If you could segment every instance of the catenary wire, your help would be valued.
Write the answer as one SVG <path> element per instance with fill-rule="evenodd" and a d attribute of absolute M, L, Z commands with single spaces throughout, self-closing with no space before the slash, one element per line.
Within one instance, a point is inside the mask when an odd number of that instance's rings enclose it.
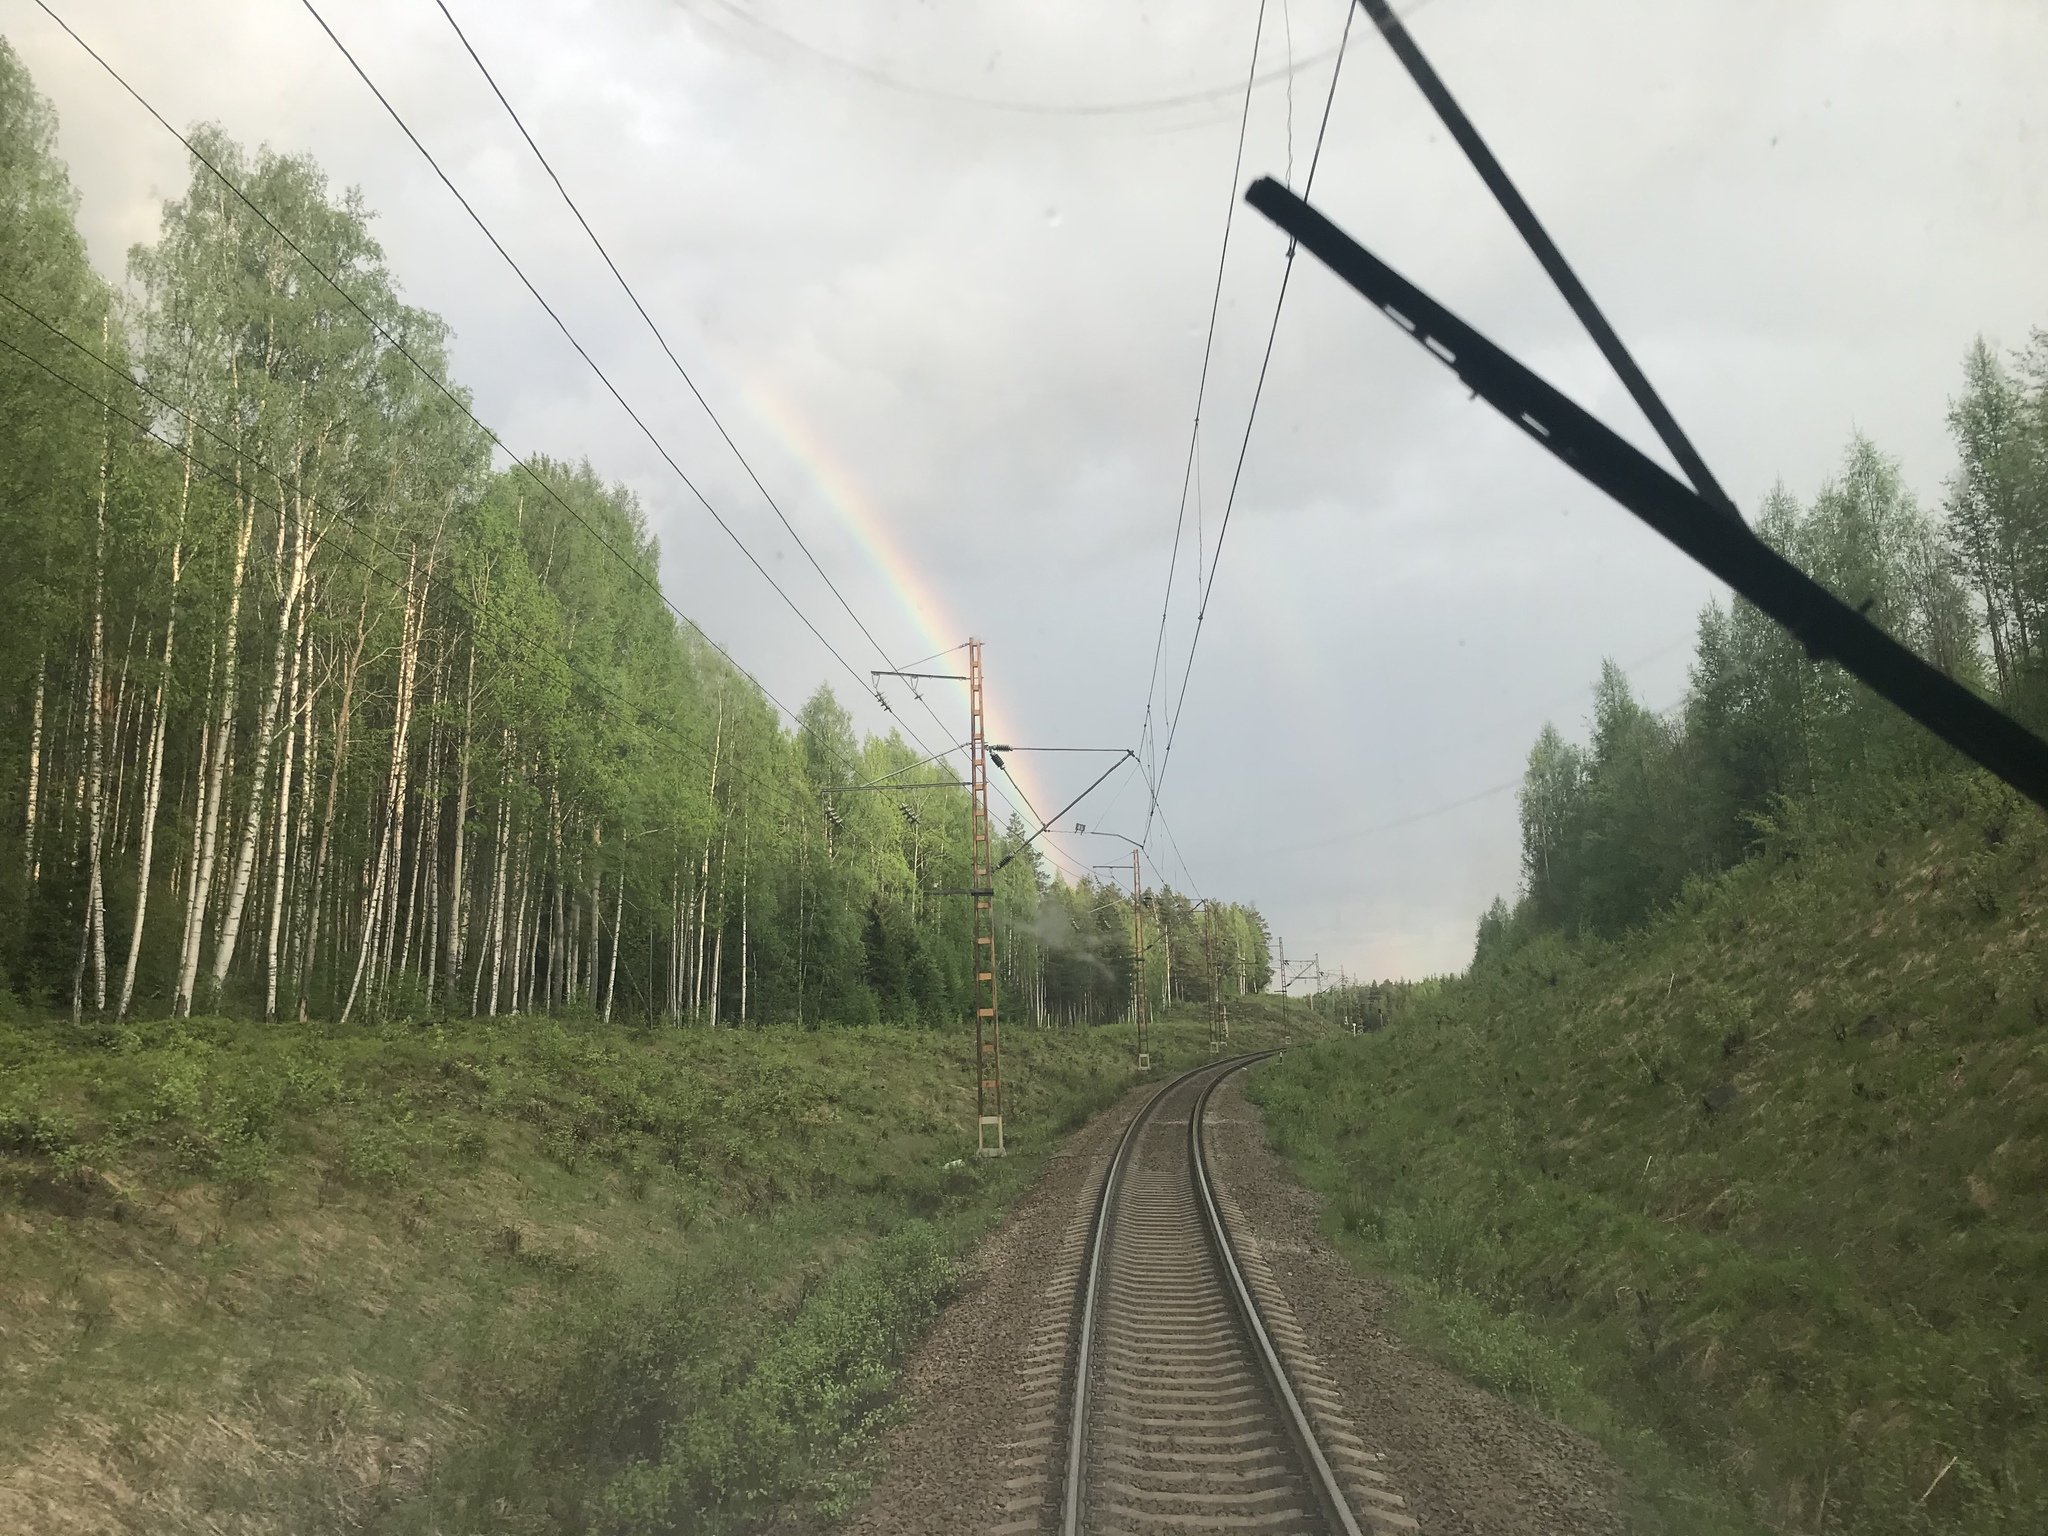
<path fill-rule="evenodd" d="M 1111 117 L 1149 113 L 1221 101 L 1237 94 L 1238 87 L 1231 85 L 1136 101 L 1068 105 L 972 96 L 902 80 L 883 71 L 830 52 L 778 28 L 728 0 L 705 0 L 711 7 L 788 47 L 877 86 L 955 106 L 1044 117 Z M 1255 86 L 1277 83 L 1330 57 L 1327 51 L 1302 60 L 1290 69 L 1275 70 L 1254 79 Z"/>
<path fill-rule="evenodd" d="M 1166 629 L 1178 567 L 1178 552 L 1183 536 L 1189 499 L 1196 471 L 1202 417 L 1238 196 L 1237 187 L 1241 173 L 1267 0 L 1260 0 L 1230 181 L 1230 191 L 1198 380 L 1198 388 L 1166 582 L 1148 680 L 1145 711 L 1140 731 L 1141 751 L 1153 743 L 1153 705 L 1163 659 Z"/>
<path fill-rule="evenodd" d="M 760 494 L 823 582 L 875 651 L 893 671 L 899 666 L 856 611 L 818 560 L 811 549 L 793 525 L 705 396 L 587 218 L 555 169 L 443 0 L 434 0 L 455 35 L 613 277 L 665 356 Z M 567 336 L 569 334 L 556 314 L 500 245 L 496 238 L 483 224 L 473 208 L 456 188 L 362 68 L 309 3 L 306 7 L 343 53 L 357 73 L 379 98 L 393 118 L 426 158 L 445 184 Z M 930 702 L 921 693 L 913 691 L 913 696 L 941 730 L 947 729 Z M 568 338 L 618 399 L 619 393 L 572 337 Z M 894 715 L 895 712 L 878 687 L 870 686 L 866 690 L 886 711 Z M 916 729 L 903 722 L 904 728 L 921 749 L 929 750 L 928 745 L 917 735 Z M 633 417 L 644 433 L 648 430 L 637 415 Z M 948 654 L 961 646 L 953 647 L 936 655 Z M 737 537 L 728 526 L 726 530 L 738 543 Z M 620 405 L 625 406 L 625 401 L 620 397 Z M 719 519 L 721 528 L 727 526 Z M 696 487 L 691 485 L 693 493 L 696 493 Z M 704 500 L 700 492 L 697 499 Z M 632 414 L 630 406 L 625 407 Z"/>
<path fill-rule="evenodd" d="M 860 674 L 764 566 L 599 365 L 490 228 L 310 0 L 300 0 L 307 11 L 491 245 L 666 464 L 767 583 L 837 662 L 859 683 Z"/>
<path fill-rule="evenodd" d="M 579 225 L 676 372 L 788 534 L 861 633 L 892 668 L 897 665 L 846 598 L 793 525 L 707 399 L 581 209 L 449 9 L 446 0 L 434 2 Z"/>
<path fill-rule="evenodd" d="M 858 674 L 772 577 L 684 471 L 569 329 L 387 98 L 309 0 L 301 2 L 483 234 L 603 384 L 701 504 L 816 637 L 859 682 Z M 476 66 L 663 351 L 776 516 L 870 644 L 893 669 L 896 665 L 826 572 L 781 509 L 699 389 L 581 211 L 445 4 L 436 3 Z M 865 688 L 886 712 L 895 713 L 879 688 Z M 903 721 L 903 727 L 922 750 L 931 750 L 912 726 Z M 946 728 L 928 701 L 915 694 L 936 725 Z"/>
<path fill-rule="evenodd" d="M 1150 785 L 1155 805 L 1164 786 L 1215 579 L 1266 381 L 1296 252 L 1295 243 L 1290 240 L 1254 390 L 1239 447 L 1217 541 L 1201 591 L 1201 598 L 1164 749 Z M 1357 8 L 1347 0 L 1345 30 L 1337 55 L 1303 190 L 1304 198 L 1312 188 L 1334 104 L 1351 23 Z"/>
<path fill-rule="evenodd" d="M 1021 786 L 1004 765 L 1000 770 L 1017 794 L 1034 823 L 1043 821 L 1032 802 Z M 1044 845 L 1047 856 L 1067 874 L 1075 875 L 1077 867 L 1071 856 L 1063 857 L 1048 840 Z"/>

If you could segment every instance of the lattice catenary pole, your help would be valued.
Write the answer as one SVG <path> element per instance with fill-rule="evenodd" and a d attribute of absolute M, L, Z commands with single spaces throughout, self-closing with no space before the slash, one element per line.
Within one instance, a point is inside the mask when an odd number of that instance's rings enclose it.
<path fill-rule="evenodd" d="M 978 1154 L 985 1157 L 1003 1155 L 1002 1091 L 995 965 L 993 869 L 990 850 L 983 678 L 980 639 L 968 640 L 971 735 L 970 748 L 971 837 L 970 890 L 974 913 L 973 962 L 977 1084 Z"/>
<path fill-rule="evenodd" d="M 1146 1031 L 1147 998 L 1140 856 L 1141 850 L 1133 848 L 1133 912 L 1134 916 L 1133 1011 L 1137 1045 L 1137 1066 L 1140 1071 L 1149 1069 L 1150 1063 Z"/>

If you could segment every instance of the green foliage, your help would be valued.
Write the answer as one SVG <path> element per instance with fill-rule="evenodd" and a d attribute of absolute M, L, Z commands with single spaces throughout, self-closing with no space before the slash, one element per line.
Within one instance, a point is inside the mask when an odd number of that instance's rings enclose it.
<path fill-rule="evenodd" d="M 665 1439 L 659 1461 L 635 1463 L 612 1480 L 601 1493 L 599 1528 L 624 1533 L 738 1528 L 757 1522 L 796 1495 L 828 1519 L 845 1515 L 864 1491 L 871 1470 L 860 1463 L 884 1422 L 897 1367 L 952 1292 L 955 1268 L 930 1225 L 912 1220 L 834 1272 L 758 1357 L 729 1394 L 680 1421 Z"/>
<path fill-rule="evenodd" d="M 1510 941 L 1547 929 L 1616 935 L 1640 924 L 1676 899 L 1690 876 L 1722 870 L 1757 850 L 1764 827 L 1787 800 L 1862 807 L 1954 768 L 1955 756 L 1831 664 L 1812 661 L 1790 635 L 1739 598 L 1728 609 L 1712 603 L 1701 616 L 1688 694 L 1670 715 L 1658 715 L 1635 700 L 1620 669 L 1605 663 L 1595 692 L 1590 741 L 1582 748 L 1546 724 L 1530 752 L 1521 795 L 1524 897 L 1513 924 L 1489 929 L 1489 939 Z M 1893 465 L 1861 438 L 1849 448 L 1840 475 L 1803 508 L 1781 489 L 1769 499 L 1757 524 L 1759 534 L 1826 586 L 1951 675 L 1978 686 L 1984 673 L 1960 549 L 1969 537 L 1960 493 L 1941 527 L 1917 509 Z M 1996 618 L 2002 598 L 1986 587 L 1983 612 Z"/>
<path fill-rule="evenodd" d="M 1949 421 L 1959 452 L 1960 467 L 1948 486 L 1949 546 L 1981 608 L 1999 692 L 2035 723 L 2043 719 L 2048 693 L 2044 688 L 2044 616 L 2048 616 L 2048 332 L 2036 331 L 2008 369 L 1980 339 L 1966 356 L 1964 393 L 1951 405 Z"/>
<path fill-rule="evenodd" d="M 684 1030 L 533 1018 L 270 1026 L 209 1016 L 97 1030 L 33 1018 L 0 1025 L 0 1319 L 20 1368 L 0 1388 L 0 1468 L 34 1465 L 55 1447 L 97 1469 L 75 1483 L 84 1506 L 125 1478 L 159 1489 L 165 1532 L 196 1531 L 228 1508 L 251 1530 L 536 1533 L 617 1529 L 758 1530 L 832 1518 L 871 1480 L 900 1362 L 946 1296 L 958 1258 L 1030 1184 L 1056 1141 L 1133 1085 L 1128 1029 L 1005 1031 L 1007 1158 L 974 1159 L 969 1054 L 956 1028 Z M 1156 1078 L 1207 1057 L 1205 1020 L 1160 1022 L 1152 1036 Z M 1307 1024 L 1300 1005 L 1270 1019 L 1249 1006 L 1236 1021 L 1252 1046 Z"/>
<path fill-rule="evenodd" d="M 971 911 L 930 891 L 965 886 L 968 807 L 956 770 L 895 735 L 863 739 L 827 688 L 788 723 L 719 648 L 665 607 L 658 549 L 635 496 L 591 467 L 536 454 L 501 472 L 447 370 L 446 325 L 402 301 L 359 194 L 335 190 L 311 158 L 239 147 L 216 127 L 199 128 L 189 184 L 163 206 L 158 237 L 129 253 L 134 303 L 122 307 L 87 264 L 49 108 L 3 43 L 0 50 L 0 527 L 11 551 L 10 622 L 0 640 L 0 795 L 20 813 L 0 822 L 0 962 L 7 1001 L 113 1019 L 206 1011 L 306 1018 L 543 1015 L 699 1023 L 954 1024 L 969 1009 Z M 1005 985 L 1030 985 L 1030 1016 L 1101 1022 L 1122 1016 L 1131 985 L 1115 916 L 1040 913 L 1097 896 L 1046 888 L 1032 859 L 998 881 Z M 1239 987 L 1259 985 L 1257 945 L 1235 929 L 1228 969 Z M 839 793 L 884 781 L 902 793 Z"/>
<path fill-rule="evenodd" d="M 1675 908 L 1621 941 L 1530 932 L 1510 951 L 1491 946 L 1467 976 L 1416 989 L 1383 1032 L 1316 1045 L 1259 1074 L 1254 1087 L 1285 1150 L 1329 1198 L 1341 1242 L 1407 1290 L 1414 1329 L 1477 1378 L 1603 1436 L 1652 1490 L 1665 1528 L 2022 1533 L 2048 1523 L 2037 1467 L 2048 1461 L 2047 1324 L 2035 1292 L 2048 1260 L 2048 996 L 2032 937 L 2048 908 L 2048 828 L 2014 796 L 1974 774 L 1933 778 L 1887 804 L 1888 824 L 1805 800 L 1763 828 L 1764 854 L 1723 875 L 1690 881 Z"/>

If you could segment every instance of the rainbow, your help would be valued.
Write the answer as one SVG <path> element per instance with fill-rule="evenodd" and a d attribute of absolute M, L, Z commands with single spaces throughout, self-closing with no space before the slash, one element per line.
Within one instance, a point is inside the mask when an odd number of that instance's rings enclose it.
<path fill-rule="evenodd" d="M 773 433 L 788 454 L 798 462 L 855 539 L 930 653 L 958 646 L 968 634 L 915 561 L 908 554 L 873 498 L 795 409 L 756 380 L 743 386 L 743 396 L 756 417 Z M 1048 801 L 1046 788 L 1021 760 L 1011 759 L 1007 768 L 1044 814 L 1057 809 L 1059 801 Z M 995 689 L 990 689 L 987 703 L 989 736 L 996 741 L 1011 739 Z"/>

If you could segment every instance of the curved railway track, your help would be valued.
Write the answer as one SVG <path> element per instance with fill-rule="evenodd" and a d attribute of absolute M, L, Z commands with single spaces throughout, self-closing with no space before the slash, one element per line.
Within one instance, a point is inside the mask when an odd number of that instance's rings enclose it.
<path fill-rule="evenodd" d="M 1217 1083 L 1263 1057 L 1256 1054 L 1196 1069 L 1162 1088 L 1127 1129 L 1104 1178 L 1064 1321 L 1063 1428 L 1034 1460 L 1043 1471 L 1025 1480 L 1048 1493 L 1038 1518 L 1006 1529 L 1055 1529 L 1063 1536 L 1147 1536 L 1165 1532 L 1224 1531 L 1352 1536 L 1415 1529 L 1342 1414 L 1334 1386 L 1311 1355 L 1261 1256 L 1233 1236 L 1230 1201 L 1216 1186 L 1203 1138 L 1203 1117 Z"/>

